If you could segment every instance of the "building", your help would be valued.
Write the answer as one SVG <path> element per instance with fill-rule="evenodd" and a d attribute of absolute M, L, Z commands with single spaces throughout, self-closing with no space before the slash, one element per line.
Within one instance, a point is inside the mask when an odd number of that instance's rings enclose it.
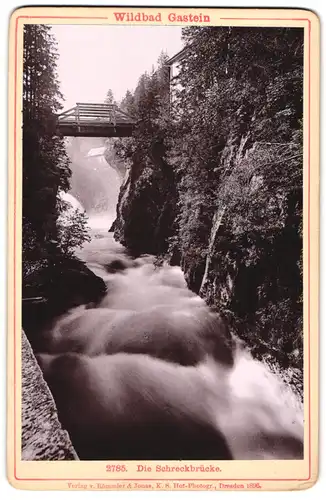
<path fill-rule="evenodd" d="M 166 64 L 169 68 L 169 71 L 170 81 L 178 75 L 180 69 L 180 63 L 185 56 L 188 49 L 184 48 L 176 54 L 167 61 Z"/>
<path fill-rule="evenodd" d="M 166 62 L 166 65 L 168 69 L 168 76 L 170 84 L 170 89 L 171 101 L 173 101 L 175 96 L 175 91 L 181 89 L 181 85 L 176 82 L 175 80 L 177 77 L 180 71 L 180 63 L 186 55 L 187 49 L 183 48 Z"/>

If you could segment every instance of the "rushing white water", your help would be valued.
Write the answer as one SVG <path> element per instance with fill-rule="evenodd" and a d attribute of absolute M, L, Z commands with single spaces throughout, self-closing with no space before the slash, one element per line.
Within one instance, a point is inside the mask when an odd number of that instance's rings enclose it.
<path fill-rule="evenodd" d="M 92 231 L 95 236 L 101 236 L 102 233 L 107 233 L 108 229 L 112 224 L 116 216 L 116 214 L 112 212 L 99 213 L 91 211 L 89 214 L 88 223 Z"/>
<path fill-rule="evenodd" d="M 84 210 L 81 204 L 72 194 L 64 192 L 60 192 L 60 198 L 64 201 L 68 202 L 70 206 L 68 208 L 68 212 L 72 210 L 76 210 L 77 209 L 82 212 L 84 211 Z"/>
<path fill-rule="evenodd" d="M 107 427 L 116 425 L 116 415 L 112 416 L 113 409 L 119 402 L 118 414 L 124 407 L 123 419 L 135 398 L 134 393 L 138 391 L 137 404 L 132 410 L 131 422 L 142 418 L 144 408 L 150 415 L 154 404 L 155 411 L 168 412 L 178 423 L 181 418 L 201 419 L 222 433 L 234 459 L 302 459 L 303 427 L 303 409 L 300 401 L 277 375 L 271 373 L 264 364 L 254 360 L 246 350 L 236 344 L 231 348 L 218 316 L 211 312 L 202 299 L 188 290 L 181 269 L 165 265 L 157 269 L 153 257 L 146 255 L 133 260 L 107 230 L 110 221 L 105 218 L 96 217 L 91 220 L 93 237 L 91 242 L 85 244 L 78 254 L 98 276 L 106 282 L 108 291 L 101 303 L 92 307 L 80 306 L 59 319 L 49 334 L 49 357 L 43 356 L 42 363 L 46 375 L 53 359 L 60 353 L 78 352 L 77 364 L 80 375 L 90 392 L 85 391 L 85 400 L 75 405 L 91 405 L 100 404 L 98 423 L 95 416 L 83 417 L 82 432 L 88 432 L 107 419 Z M 68 369 L 67 378 L 63 382 L 70 397 L 62 402 L 62 396 L 59 392 L 57 403 L 65 416 L 65 409 L 70 408 L 67 426 L 73 429 L 79 424 L 78 414 L 71 418 L 74 397 L 84 398 L 84 392 L 73 385 L 75 380 Z"/>

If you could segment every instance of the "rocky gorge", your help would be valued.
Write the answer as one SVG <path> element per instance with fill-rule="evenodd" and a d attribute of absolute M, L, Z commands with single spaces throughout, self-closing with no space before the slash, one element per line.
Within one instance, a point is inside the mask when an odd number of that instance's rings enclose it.
<path fill-rule="evenodd" d="M 197 28 L 184 28 L 185 51 L 179 65 L 179 73 L 168 89 L 165 84 L 164 63 L 156 73 L 142 76 L 133 95 L 127 95 L 122 105 L 141 119 L 142 124 L 130 139 L 117 140 L 115 146 L 116 155 L 128 165 L 127 174 L 121 186 L 117 208 L 117 217 L 113 226 L 115 238 L 135 254 L 147 253 L 156 254 L 157 261 L 181 266 L 188 286 L 224 317 L 234 332 L 247 343 L 254 355 L 276 363 L 284 369 L 294 370 L 298 379 L 302 377 L 303 344 L 302 337 L 302 101 L 302 31 L 284 29 L 252 30 Z M 283 63 L 277 56 L 283 50 L 288 55 Z M 259 53 L 259 43 L 264 43 L 265 53 Z M 213 56 L 218 54 L 219 66 Z M 228 52 L 224 50 L 229 39 Z M 248 69 L 248 59 L 253 66 Z"/>

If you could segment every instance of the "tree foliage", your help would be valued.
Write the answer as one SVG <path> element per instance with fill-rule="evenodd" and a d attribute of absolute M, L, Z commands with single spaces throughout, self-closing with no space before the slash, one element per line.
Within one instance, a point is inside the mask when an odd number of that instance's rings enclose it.
<path fill-rule="evenodd" d="M 117 103 L 115 99 L 114 98 L 114 94 L 111 88 L 107 92 L 104 102 L 109 105 L 115 104 L 116 105 Z"/>
<path fill-rule="evenodd" d="M 62 107 L 62 96 L 59 87 L 57 72 L 57 64 L 58 54 L 55 40 L 51 32 L 51 26 L 27 24 L 24 27 L 23 66 L 23 244 L 23 278 L 27 277 L 36 269 L 44 265 L 49 265 L 59 257 L 63 250 L 60 241 L 60 229 L 58 225 L 58 218 L 64 208 L 59 196 L 59 191 L 68 191 L 71 172 L 63 139 L 55 134 L 55 115 Z M 84 237 L 84 227 L 81 220 L 79 240 Z"/>
<path fill-rule="evenodd" d="M 85 242 L 90 241 L 89 228 L 87 224 L 88 218 L 86 213 L 77 208 L 73 209 L 69 203 L 65 202 L 65 210 L 58 219 L 57 223 L 59 248 L 60 248 L 62 254 L 73 257 L 75 248 L 81 248 Z"/>
<path fill-rule="evenodd" d="M 274 353 L 285 363 L 301 360 L 302 339 L 302 168 L 303 30 L 290 28 L 212 28 L 193 27 L 182 30 L 187 51 L 181 63 L 174 103 L 174 131 L 169 157 L 180 177 L 179 190 L 178 241 L 193 288 L 201 291 L 208 301 L 227 314 L 233 320 L 239 334 L 245 338 L 257 352 Z"/>
<path fill-rule="evenodd" d="M 35 254 L 37 248 L 40 253 L 45 255 L 53 252 L 55 246 L 52 242 L 57 240 L 57 232 L 56 221 L 58 216 L 57 197 L 59 189 L 66 191 L 69 187 L 69 178 L 70 174 L 69 163 L 62 139 L 53 135 L 53 114 L 60 110 L 62 97 L 59 88 L 56 70 L 57 53 L 54 39 L 51 34 L 50 27 L 43 25 L 27 25 L 24 28 L 23 92 L 23 229 L 24 247 L 27 251 L 30 240 L 29 234 L 33 234 L 34 245 L 30 250 Z"/>
<path fill-rule="evenodd" d="M 123 139 L 116 142 L 116 149 L 119 155 L 124 159 L 131 162 L 134 157 L 138 161 L 148 162 L 148 153 L 155 144 L 159 143 L 163 144 L 165 137 L 163 122 L 168 119 L 170 98 L 169 91 L 169 81 L 167 77 L 167 69 L 165 65 L 168 57 L 163 51 L 158 60 L 158 68 L 150 74 L 147 72 L 140 76 L 137 86 L 134 93 L 127 91 L 120 105 L 121 109 L 136 119 L 139 124 L 131 138 Z"/>

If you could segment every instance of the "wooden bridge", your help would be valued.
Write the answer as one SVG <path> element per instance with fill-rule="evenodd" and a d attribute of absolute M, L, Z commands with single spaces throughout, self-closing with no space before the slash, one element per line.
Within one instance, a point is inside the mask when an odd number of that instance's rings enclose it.
<path fill-rule="evenodd" d="M 75 107 L 57 115 L 56 130 L 59 135 L 81 137 L 124 137 L 131 136 L 134 127 L 136 123 L 134 119 L 124 112 L 115 104 L 93 103 L 77 103 Z"/>

